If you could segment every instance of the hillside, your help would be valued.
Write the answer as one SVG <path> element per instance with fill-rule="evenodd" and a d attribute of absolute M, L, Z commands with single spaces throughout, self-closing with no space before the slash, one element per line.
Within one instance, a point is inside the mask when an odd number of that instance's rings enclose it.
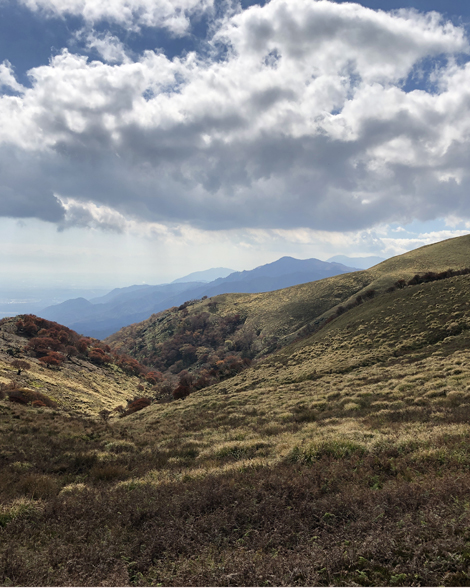
<path fill-rule="evenodd" d="M 180 400 L 164 403 L 158 400 L 139 412 L 104 422 L 57 409 L 31 407 L 0 400 L 0 456 L 3 474 L 0 478 L 0 583 L 5 585 L 210 586 L 469 586 L 470 398 L 470 274 L 428 275 L 468 267 L 470 241 L 467 237 L 440 243 L 385 262 L 366 272 L 357 272 L 311 285 L 319 299 L 305 286 L 263 295 L 223 295 L 207 313 L 217 322 L 237 309 L 247 311 L 240 329 L 249 323 L 282 335 L 280 347 L 268 355 L 261 345 L 251 367 Z M 170 322 L 186 310 L 185 321 L 208 299 L 159 316 Z M 324 316 L 314 330 L 300 339 L 292 335 Z M 348 300 L 373 289 L 377 293 L 348 308 Z M 327 292 L 340 293 L 328 305 Z M 141 324 L 134 328 L 145 339 Z M 58 371 L 43 369 L 52 378 Z"/>
<path fill-rule="evenodd" d="M 353 271 L 353 269 L 337 263 L 329 263 L 314 259 L 301 260 L 285 257 L 272 263 L 261 266 L 249 271 L 235 272 L 224 278 L 220 278 L 208 283 L 198 283 L 193 281 L 182 284 L 179 279 L 171 284 L 155 286 L 134 286 L 115 290 L 103 297 L 93 299 L 89 302 L 82 299 L 70 300 L 58 305 L 46 308 L 40 314 L 47 319 L 59 322 L 81 333 L 98 338 L 105 338 L 124 326 L 147 319 L 153 313 L 159 312 L 176 305 L 180 305 L 186 301 L 228 292 L 265 292 Z M 212 272 L 202 272 L 203 279 Z M 216 268 L 216 273 L 220 275 L 223 268 Z M 195 275 L 186 277 L 193 280 Z"/>
<path fill-rule="evenodd" d="M 227 294 L 188 303 L 151 316 L 148 320 L 122 329 L 105 340 L 114 350 L 127 353 L 146 365 L 162 372 L 165 380 L 175 388 L 178 382 L 177 374 L 183 371 L 184 388 L 199 389 L 244 369 L 241 360 L 256 360 L 322 327 L 338 310 L 383 293 L 400 280 L 409 281 L 414 275 L 464 268 L 470 265 L 470 235 L 419 249 L 385 261 L 370 269 L 346 274 L 263 294 Z M 196 380 L 188 383 L 187 370 Z"/>
<path fill-rule="evenodd" d="M 59 410 L 71 415 L 82 416 L 96 416 L 103 410 L 111 410 L 120 405 L 126 406 L 128 400 L 144 396 L 144 390 L 150 391 L 150 385 L 145 379 L 145 372 L 149 371 L 130 358 L 129 364 L 122 363 L 126 358 L 114 358 L 108 355 L 105 347 L 98 341 L 81 338 L 75 333 L 60 325 L 52 323 L 42 326 L 57 328 L 60 340 L 51 339 L 51 333 L 25 332 L 17 327 L 24 317 L 6 318 L 0 321 L 0 388 L 13 384 L 13 388 L 36 391 L 52 399 Z M 69 333 L 83 346 L 80 354 L 77 348 L 71 346 L 72 341 L 64 339 Z M 25 363 L 28 367 L 19 371 L 12 363 L 18 360 Z M 44 362 L 51 356 L 50 363 Z M 56 366 L 55 355 L 58 359 Z"/>

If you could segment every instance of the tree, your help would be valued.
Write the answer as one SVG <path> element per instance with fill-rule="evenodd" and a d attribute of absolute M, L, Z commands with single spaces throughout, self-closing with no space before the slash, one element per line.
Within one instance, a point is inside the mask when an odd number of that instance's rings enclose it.
<path fill-rule="evenodd" d="M 17 375 L 20 375 L 22 370 L 29 370 L 31 366 L 30 365 L 29 363 L 23 360 L 17 359 L 16 359 L 11 362 L 11 364 L 16 370 L 17 368 Z"/>
<path fill-rule="evenodd" d="M 63 362 L 65 358 L 64 357 L 61 353 L 52 351 L 47 355 L 40 358 L 39 357 L 39 361 L 46 365 L 47 365 L 48 368 L 52 367 L 56 367 L 58 368 Z"/>
<path fill-rule="evenodd" d="M 77 356 L 78 355 L 78 351 L 76 347 L 72 345 L 68 345 L 65 350 L 66 352 L 67 359 L 69 359 L 70 360 L 73 356 Z"/>

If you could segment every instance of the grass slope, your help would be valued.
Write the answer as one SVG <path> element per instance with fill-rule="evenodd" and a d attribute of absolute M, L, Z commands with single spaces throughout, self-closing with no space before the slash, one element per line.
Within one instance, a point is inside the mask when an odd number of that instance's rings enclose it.
<path fill-rule="evenodd" d="M 138 390 L 138 386 L 141 382 L 140 378 L 127 376 L 116 365 L 98 366 L 90 362 L 76 357 L 66 361 L 59 369 L 48 369 L 33 357 L 27 356 L 21 351 L 28 344 L 28 339 L 17 334 L 16 326 L 16 318 L 6 319 L 0 327 L 0 384 L 7 384 L 12 381 L 16 382 L 19 388 L 24 387 L 39 391 L 56 401 L 60 410 L 66 411 L 70 414 L 96 416 L 104 409 L 110 410 L 119 405 L 126 404 L 127 399 L 131 399 L 138 395 L 143 396 L 142 392 Z M 14 351 L 15 356 L 26 360 L 30 365 L 30 369 L 24 370 L 18 376 L 17 371 L 11 364 L 13 358 L 6 350 Z"/>
<path fill-rule="evenodd" d="M 0 498 L 0 582 L 6 585 L 216 585 L 469 586 L 470 537 L 470 277 L 466 275 L 383 293 L 346 312 L 307 338 L 291 343 L 230 379 L 168 404 L 157 404 L 123 419 L 104 423 L 47 409 L 35 409 L 0 402 Z M 454 240 L 458 250 L 452 259 L 450 241 L 416 252 L 413 263 L 405 257 L 405 269 L 393 265 L 389 280 L 381 268 L 374 279 L 385 286 L 401 277 L 410 278 L 415 273 L 456 267 L 465 240 Z M 433 247 L 441 257 L 429 268 Z M 468 266 L 464 253 L 459 266 Z"/>
<path fill-rule="evenodd" d="M 210 299 L 196 302 L 187 308 L 190 314 L 209 312 L 211 303 L 216 306 L 210 311 L 222 316 L 240 314 L 245 320 L 244 330 L 254 330 L 256 334 L 256 355 L 260 356 L 271 350 L 273 340 L 280 346 L 291 343 L 307 325 L 321 323 L 324 318 L 331 315 L 332 311 L 337 305 L 346 303 L 370 289 L 383 292 L 399 279 L 409 280 L 416 274 L 422 274 L 428 271 L 440 272 L 449 269 L 461 269 L 470 266 L 470 235 L 423 247 L 400 256 L 389 259 L 368 270 L 355 272 L 272 292 L 257 294 L 223 294 Z M 159 313 L 140 323 L 123 328 L 106 340 L 112 347 L 141 358 L 143 350 L 148 350 L 172 336 L 165 327 L 171 313 L 182 312 L 175 308 Z"/>

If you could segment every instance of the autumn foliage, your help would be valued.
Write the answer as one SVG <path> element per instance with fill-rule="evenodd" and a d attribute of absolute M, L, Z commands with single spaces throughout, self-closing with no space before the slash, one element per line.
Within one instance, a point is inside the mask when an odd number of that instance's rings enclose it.
<path fill-rule="evenodd" d="M 166 324 L 167 336 L 165 340 L 151 345 L 135 345 L 136 334 L 131 327 L 128 331 L 131 337 L 128 344 L 120 344 L 119 349 L 127 349 L 133 353 L 140 362 L 150 369 L 145 376 L 146 381 L 153 386 L 158 395 L 163 396 L 170 394 L 174 399 L 181 399 L 196 391 L 233 376 L 250 365 L 256 353 L 254 347 L 255 331 L 245 327 L 245 318 L 239 314 L 221 316 L 216 314 L 216 304 L 208 305 L 209 312 L 205 311 L 191 313 L 188 309 L 195 301 L 189 301 L 178 308 L 170 309 L 161 315 Z M 118 363 L 125 371 L 132 372 L 132 358 L 123 356 Z"/>
<path fill-rule="evenodd" d="M 99 366 L 115 364 L 128 374 L 148 378 L 148 382 L 157 382 L 161 375 L 140 364 L 137 360 L 127 355 L 111 352 L 111 348 L 106 344 L 93 338 L 80 336 L 74 331 L 60 324 L 32 315 L 22 315 L 16 323 L 17 333 L 29 339 L 24 351 L 36 358 L 47 367 L 59 367 L 66 359 L 71 360 L 75 357 L 88 360 Z M 17 369 L 28 369 L 23 367 Z"/>
<path fill-rule="evenodd" d="M 150 398 L 136 398 L 128 404 L 127 409 L 120 413 L 120 417 L 123 417 L 132 414 L 150 406 L 151 402 Z"/>
<path fill-rule="evenodd" d="M 7 396 L 10 401 L 18 404 L 27 405 L 31 405 L 35 407 L 44 407 L 57 408 L 56 402 L 44 394 L 34 390 L 24 387 L 19 387 L 16 382 L 11 381 L 7 384 L 0 384 L 0 398 Z"/>
<path fill-rule="evenodd" d="M 147 388 L 152 388 L 156 398 L 163 397 L 181 399 L 196 391 L 233 376 L 249 366 L 255 353 L 253 349 L 254 333 L 244 328 L 244 319 L 238 314 L 223 316 L 215 315 L 212 307 L 210 312 L 188 313 L 191 301 L 178 308 L 169 326 L 172 336 L 152 349 L 140 352 L 137 358 L 114 350 L 104 342 L 88 337 L 84 337 L 57 323 L 32 315 L 21 315 L 16 324 L 17 332 L 29 339 L 24 351 L 37 359 L 46 367 L 58 369 L 66 361 L 86 360 L 100 367 L 115 365 L 128 375 L 141 378 L 141 384 L 136 387 L 141 394 Z M 127 407 L 123 415 L 130 414 L 145 407 L 147 399 L 136 399 L 137 404 Z"/>

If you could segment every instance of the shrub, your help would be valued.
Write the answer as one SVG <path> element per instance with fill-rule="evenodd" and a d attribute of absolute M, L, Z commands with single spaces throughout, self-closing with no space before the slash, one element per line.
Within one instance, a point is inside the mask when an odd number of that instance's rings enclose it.
<path fill-rule="evenodd" d="M 11 362 L 12 367 L 13 367 L 19 371 L 17 371 L 18 375 L 20 375 L 22 370 L 29 370 L 31 366 L 30 365 L 29 363 L 23 360 L 17 359 L 16 359 Z"/>
<path fill-rule="evenodd" d="M 172 393 L 174 400 L 186 398 L 189 395 L 191 391 L 189 387 L 185 385 L 181 384 L 179 384 L 175 390 L 174 389 Z"/>
<path fill-rule="evenodd" d="M 88 354 L 88 358 L 94 363 L 98 365 L 108 364 L 113 362 L 112 357 L 109 355 L 102 349 L 98 347 L 94 347 L 90 349 Z"/>
<path fill-rule="evenodd" d="M 65 358 L 61 353 L 57 352 L 50 351 L 47 355 L 39 358 L 39 361 L 46 365 L 48 368 L 53 367 L 59 367 L 64 362 Z"/>
<path fill-rule="evenodd" d="M 147 398 L 136 398 L 128 404 L 127 409 L 119 415 L 122 417 L 129 415 L 148 407 L 151 403 L 151 400 Z"/>
<path fill-rule="evenodd" d="M 10 401 L 25 405 L 30 404 L 33 406 L 44 406 L 52 408 L 57 408 L 57 403 L 47 396 L 37 391 L 26 388 L 17 388 L 15 383 L 10 383 L 9 387 L 6 391 Z"/>

